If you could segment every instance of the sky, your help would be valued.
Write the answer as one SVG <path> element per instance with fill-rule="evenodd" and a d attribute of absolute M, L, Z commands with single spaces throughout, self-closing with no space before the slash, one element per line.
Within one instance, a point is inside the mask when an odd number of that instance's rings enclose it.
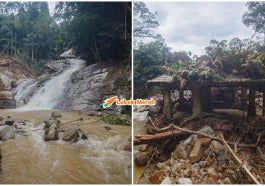
<path fill-rule="evenodd" d="M 48 1 L 48 7 L 51 15 L 53 15 L 55 6 L 55 2 L 53 1 Z"/>
<path fill-rule="evenodd" d="M 229 41 L 231 39 L 235 37 L 242 39 L 250 38 L 255 33 L 253 29 L 245 26 L 242 22 L 242 15 L 247 11 L 246 2 L 145 2 L 151 12 L 157 12 L 157 19 L 160 25 L 157 31 L 160 34 L 165 38 L 167 46 L 171 47 L 173 51 L 189 51 L 197 55 L 201 55 L 205 53 L 205 47 L 209 46 L 210 39 L 215 39 L 219 41 L 224 39 Z"/>

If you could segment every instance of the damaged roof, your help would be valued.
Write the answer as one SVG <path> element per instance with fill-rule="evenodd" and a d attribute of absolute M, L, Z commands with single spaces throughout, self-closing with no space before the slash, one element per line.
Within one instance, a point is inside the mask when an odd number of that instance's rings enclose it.
<path fill-rule="evenodd" d="M 174 76 L 166 75 L 168 74 L 165 74 L 161 75 L 153 79 L 147 81 L 147 83 L 173 83 L 175 80 Z"/>

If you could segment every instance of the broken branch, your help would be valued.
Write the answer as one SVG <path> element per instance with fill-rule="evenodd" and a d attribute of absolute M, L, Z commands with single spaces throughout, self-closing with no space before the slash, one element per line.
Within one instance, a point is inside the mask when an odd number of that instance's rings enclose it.
<path fill-rule="evenodd" d="M 240 159 L 233 151 L 224 138 L 222 134 L 220 134 L 220 135 L 222 139 L 223 144 L 226 146 L 229 151 L 233 156 L 235 159 L 246 172 L 256 184 L 260 184 L 258 180 L 256 178 L 250 171 L 247 167 L 247 164 L 242 162 Z"/>
<path fill-rule="evenodd" d="M 162 140 L 179 136 L 182 136 L 187 134 L 193 134 L 205 137 L 218 141 L 222 143 L 223 141 L 223 140 L 219 138 L 202 132 L 194 131 L 182 128 L 172 124 L 171 123 L 168 127 L 162 128 L 157 131 L 159 131 L 162 133 L 158 133 L 153 135 L 138 135 L 134 137 L 134 145 L 146 144 L 156 142 Z M 264 134 L 264 131 L 258 134 L 258 136 L 257 141 L 253 144 L 246 144 L 242 143 L 242 144 L 237 143 L 236 146 L 239 147 L 249 147 L 247 148 L 257 147 L 259 143 L 261 138 Z M 235 143 L 231 142 L 226 142 L 230 145 L 235 145 Z M 160 131 L 167 130 L 168 130 L 171 129 L 173 130 L 169 131 L 162 132 Z"/>

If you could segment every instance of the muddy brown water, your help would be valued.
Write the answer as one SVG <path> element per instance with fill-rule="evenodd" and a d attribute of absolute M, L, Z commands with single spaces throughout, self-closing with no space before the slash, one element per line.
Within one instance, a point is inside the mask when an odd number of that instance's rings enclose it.
<path fill-rule="evenodd" d="M 0 143 L 2 154 L 0 181 L 1 184 L 92 184 L 131 184 L 131 152 L 125 151 L 123 149 L 127 142 L 128 137 L 131 135 L 131 127 L 125 126 L 111 125 L 112 130 L 107 131 L 104 126 L 109 125 L 102 121 L 94 122 L 100 118 L 92 117 L 76 112 L 66 112 L 60 111 L 62 114 L 61 123 L 65 123 L 82 117 L 84 121 L 77 121 L 63 125 L 62 129 L 75 128 L 80 128 L 88 134 L 88 139 L 79 141 L 75 143 L 66 142 L 61 139 L 57 141 L 51 141 L 47 142 L 43 141 L 43 130 L 37 130 L 42 128 L 42 121 L 50 117 L 51 111 L 35 111 L 19 112 L 15 111 L 1 110 L 0 115 L 5 116 L 9 115 L 17 121 L 23 121 L 28 120 L 27 124 L 24 129 L 28 132 L 21 134 L 16 134 L 15 140 L 7 140 Z"/>
<path fill-rule="evenodd" d="M 138 112 L 134 111 L 134 124 L 133 129 L 134 131 L 134 135 L 142 135 L 146 134 L 146 127 L 145 127 L 147 123 L 146 123 L 148 119 L 147 115 L 148 111 L 140 112 Z M 146 167 L 144 166 L 138 166 L 137 164 L 133 163 L 133 169 L 134 173 L 133 182 L 135 184 L 144 184 L 144 182 L 142 182 L 141 178 L 145 171 L 146 171 Z M 135 153 L 137 153 L 139 146 L 134 146 Z M 146 181 L 145 183 L 147 183 Z"/>

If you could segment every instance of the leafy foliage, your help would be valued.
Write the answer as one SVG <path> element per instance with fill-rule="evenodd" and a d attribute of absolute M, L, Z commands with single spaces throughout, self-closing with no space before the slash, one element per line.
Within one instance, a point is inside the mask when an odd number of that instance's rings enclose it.
<path fill-rule="evenodd" d="M 58 56 L 59 52 L 62 52 L 66 48 L 58 48 L 58 41 L 57 39 L 59 34 L 58 27 L 50 15 L 47 2 L 1 2 L 0 6 L 1 11 L 0 20 L 0 51 L 13 57 L 17 57 L 22 59 L 25 63 L 24 64 L 29 67 L 36 70 L 41 70 L 46 60 Z"/>
<path fill-rule="evenodd" d="M 249 2 L 246 4 L 248 8 L 248 11 L 245 13 L 244 14 L 242 18 L 243 18 L 243 22 L 246 26 L 250 26 L 256 31 L 254 32 L 265 33 L 265 2 Z"/>
<path fill-rule="evenodd" d="M 134 91 L 135 97 L 146 97 L 147 89 L 146 84 L 147 80 L 148 80 L 152 79 L 161 74 L 160 69 L 160 68 L 164 63 L 164 54 L 168 49 L 165 45 L 163 40 L 156 40 L 158 41 L 148 43 L 146 44 L 140 43 L 139 48 L 134 50 Z"/>
<path fill-rule="evenodd" d="M 127 61 L 126 65 L 130 63 L 131 45 L 131 2 L 61 2 L 57 3 L 54 17 L 50 16 L 47 2 L 0 2 L 0 52 L 15 57 L 22 59 L 24 61 L 24 65 L 41 72 L 47 60 L 57 58 L 62 52 L 71 48 L 75 49 L 77 54 L 86 59 L 91 63 L 98 62 L 105 62 L 109 60 L 116 61 Z"/>
<path fill-rule="evenodd" d="M 158 21 L 156 19 L 156 14 L 150 12 L 148 8 L 144 2 L 140 2 L 140 1 L 138 2 L 134 2 L 134 23 L 133 27 L 134 31 L 134 37 L 142 38 L 146 37 L 157 38 L 159 37 L 154 33 L 154 29 L 156 29 L 159 25 Z"/>
<path fill-rule="evenodd" d="M 99 2 L 95 3 L 91 2 L 59 2 L 56 7 L 56 14 L 61 25 L 65 25 L 67 31 L 71 39 L 71 45 L 75 48 L 77 53 L 87 59 L 89 63 L 106 61 L 107 60 L 119 60 L 130 59 L 131 45 L 131 2 L 122 3 L 114 2 Z"/>

